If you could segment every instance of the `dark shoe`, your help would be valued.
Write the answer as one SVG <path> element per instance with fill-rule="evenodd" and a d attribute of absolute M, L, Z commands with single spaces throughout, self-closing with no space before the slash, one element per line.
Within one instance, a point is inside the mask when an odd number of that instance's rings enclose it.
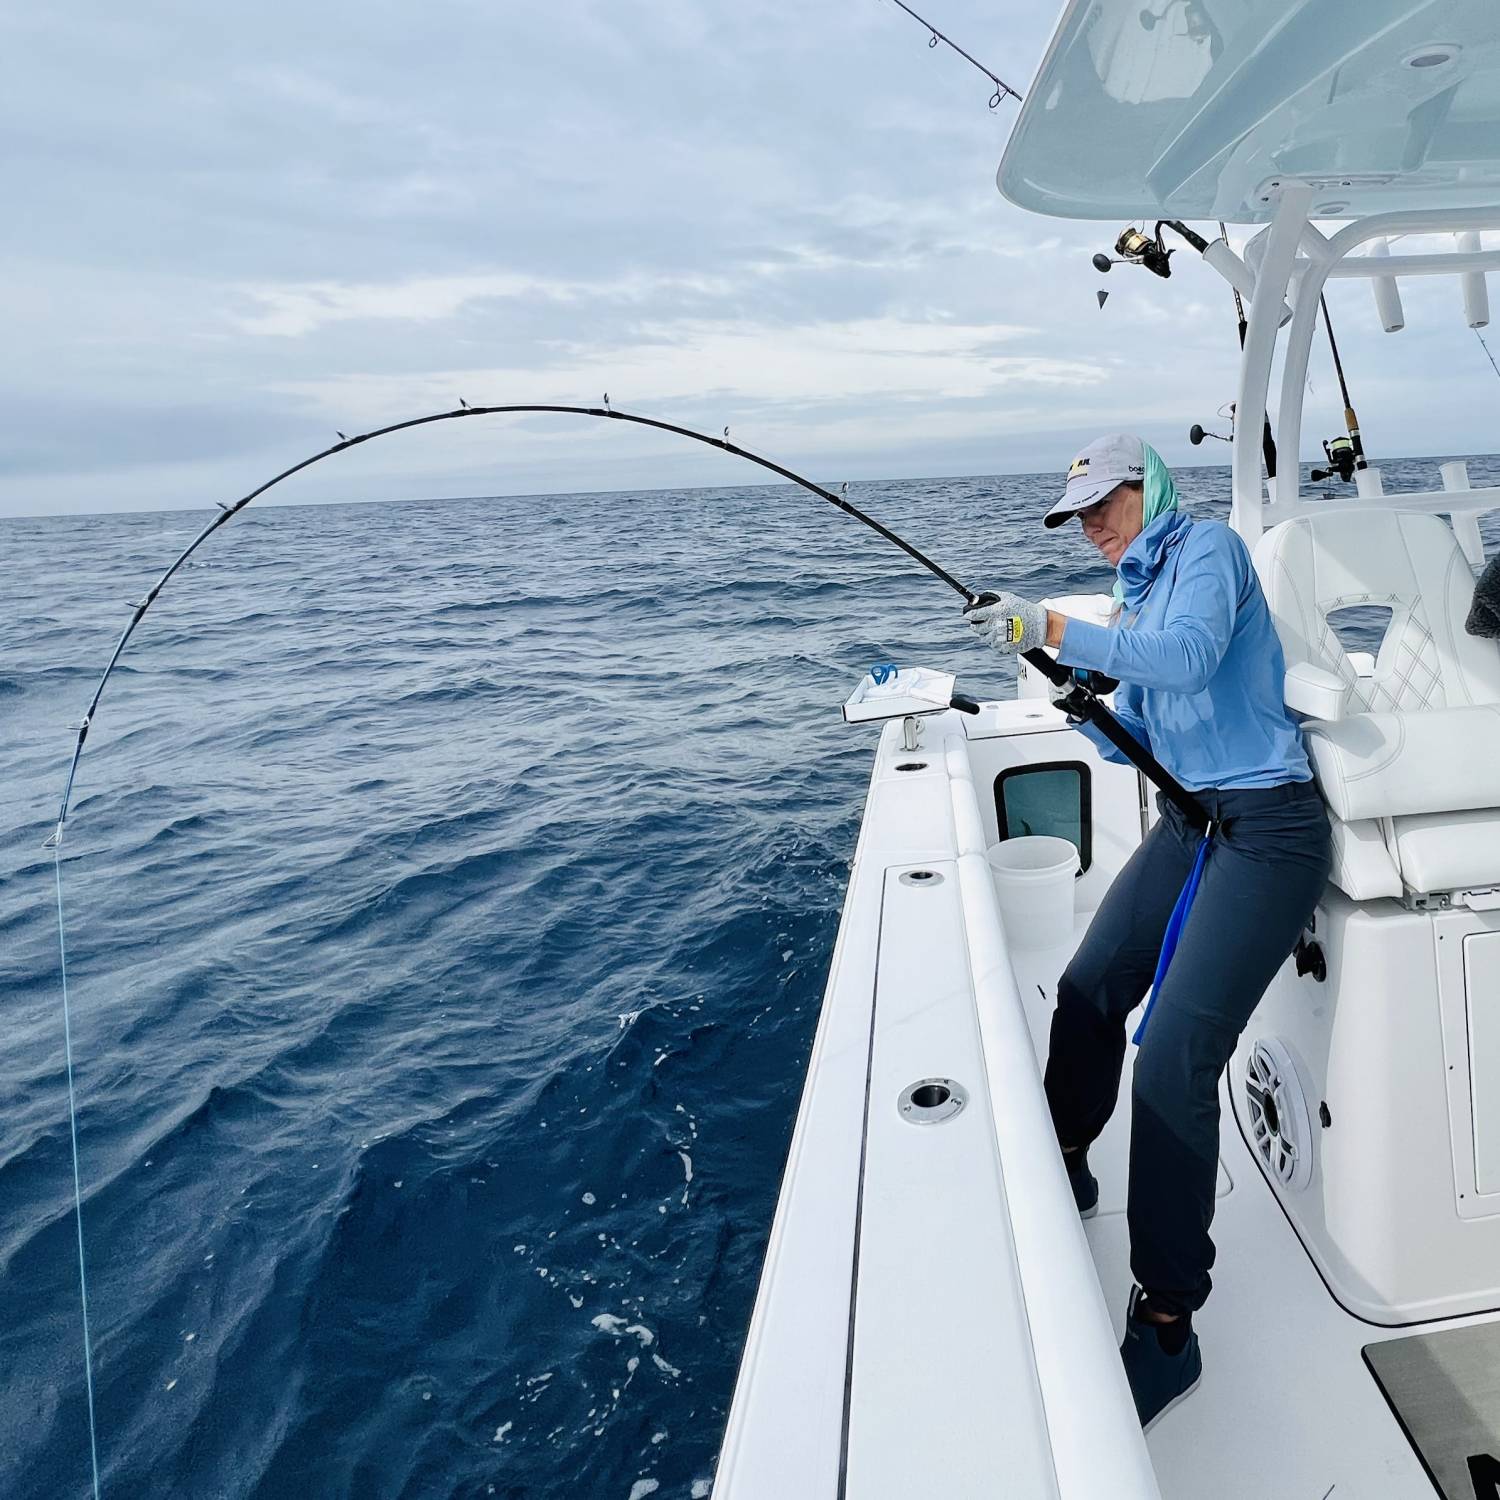
<path fill-rule="evenodd" d="M 1139 1315 L 1144 1295 L 1139 1287 L 1132 1290 L 1121 1356 L 1143 1430 L 1149 1432 L 1156 1422 L 1195 1390 L 1202 1379 L 1202 1358 L 1197 1333 L 1189 1327 L 1185 1341 L 1176 1352 L 1168 1352 L 1160 1330 L 1171 1325 L 1156 1324 Z"/>
<path fill-rule="evenodd" d="M 1097 1181 L 1088 1168 L 1086 1150 L 1064 1153 L 1063 1159 L 1080 1217 L 1086 1219 L 1093 1217 L 1098 1211 L 1099 1190 Z"/>

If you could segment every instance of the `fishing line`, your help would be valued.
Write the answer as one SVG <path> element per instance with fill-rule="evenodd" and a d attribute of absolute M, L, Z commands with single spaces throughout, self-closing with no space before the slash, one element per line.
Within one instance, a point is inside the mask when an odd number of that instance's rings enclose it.
<path fill-rule="evenodd" d="M 1500 377 L 1500 365 L 1497 365 L 1494 357 L 1479 328 L 1475 327 L 1473 330 L 1497 376 Z"/>
<path fill-rule="evenodd" d="M 1020 102 L 1023 96 L 965 50 L 932 25 L 902 0 L 892 0 L 900 9 L 917 21 L 929 32 L 929 48 L 934 48 L 941 42 L 955 52 L 988 78 L 996 87 L 989 101 L 989 107 L 992 111 L 997 109 L 1005 97 L 1009 96 Z"/>
<path fill-rule="evenodd" d="M 88 1300 L 82 1212 L 70 1011 L 67 978 L 60 840 L 53 843 L 68 1102 L 80 1286 L 80 1292 L 93 1495 L 99 1500 L 100 1492 L 92 1353 L 88 1314 Z"/>
<path fill-rule="evenodd" d="M 730 442 L 728 426 L 720 438 L 666 421 L 611 409 L 607 393 L 600 408 L 546 403 L 472 406 L 461 400 L 458 408 L 395 422 L 352 436 L 339 432 L 339 441 L 297 462 L 229 504 L 218 503 L 218 513 L 203 526 L 137 602 L 111 654 L 79 724 L 55 828 L 46 843 L 54 852 L 65 1046 L 91 1452 L 95 1500 L 99 1491 L 92 1352 L 89 1329 L 79 1160 L 62 892 L 62 843 L 81 757 L 106 687 L 131 638 L 163 589 L 205 541 L 257 498 L 289 478 L 340 452 L 397 432 L 470 417 L 509 414 L 566 414 L 629 423 L 686 437 L 748 461 L 798 485 L 874 530 L 961 596 L 967 609 L 996 600 L 994 594 L 976 593 L 908 541 L 843 497 L 774 461 Z M 1022 658 L 1056 685 L 1070 689 L 1058 704 L 1072 716 L 1094 723 L 1105 737 L 1173 801 L 1195 827 L 1206 826 L 1207 816 L 1194 797 L 1119 723 L 1093 686 L 1076 681 L 1073 672 L 1036 647 L 1022 652 Z M 978 712 L 977 703 L 967 702 L 966 711 Z"/>

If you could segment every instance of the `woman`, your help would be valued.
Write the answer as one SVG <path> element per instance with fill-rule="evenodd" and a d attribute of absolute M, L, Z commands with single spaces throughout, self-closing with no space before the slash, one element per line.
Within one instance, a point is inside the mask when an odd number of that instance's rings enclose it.
<path fill-rule="evenodd" d="M 1151 1014 L 1133 1073 L 1128 1215 L 1134 1278 L 1122 1355 L 1141 1420 L 1146 1428 L 1195 1388 L 1203 1368 L 1192 1316 L 1209 1294 L 1219 1130 L 1218 1080 L 1255 1006 L 1312 915 L 1330 867 L 1329 827 L 1297 726 L 1282 703 L 1284 656 L 1245 544 L 1227 525 L 1184 515 L 1160 455 L 1137 437 L 1111 434 L 1087 446 L 1070 467 L 1065 493 L 1044 518 L 1051 529 L 1078 515 L 1085 535 L 1117 571 L 1115 620 L 1109 628 L 1071 619 L 1010 593 L 967 615 L 974 628 L 1002 654 L 1049 644 L 1063 664 L 1116 677 L 1115 715 L 1202 804 L 1215 825 L 1201 883 Z M 1076 1201 L 1085 1217 L 1097 1210 L 1098 1186 L 1087 1166 L 1087 1152 L 1114 1110 L 1125 1051 L 1125 1019 L 1151 985 L 1168 919 L 1195 859 L 1201 839 L 1175 807 L 1158 794 L 1161 817 L 1112 884 L 1059 984 L 1045 1077 L 1047 1095 Z M 1079 725 L 1108 759 L 1123 759 L 1091 725 Z"/>

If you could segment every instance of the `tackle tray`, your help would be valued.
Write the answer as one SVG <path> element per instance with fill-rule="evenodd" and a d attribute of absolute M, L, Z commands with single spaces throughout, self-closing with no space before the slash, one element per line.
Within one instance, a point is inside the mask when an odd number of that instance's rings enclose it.
<path fill-rule="evenodd" d="M 867 673 L 842 707 L 845 723 L 866 722 L 942 712 L 950 707 L 956 679 L 955 675 L 919 667 L 892 668 L 885 681 L 877 681 L 874 673 Z"/>

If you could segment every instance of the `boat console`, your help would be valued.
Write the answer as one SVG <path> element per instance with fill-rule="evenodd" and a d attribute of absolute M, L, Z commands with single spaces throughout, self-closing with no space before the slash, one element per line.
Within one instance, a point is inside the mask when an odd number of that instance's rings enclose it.
<path fill-rule="evenodd" d="M 1500 648 L 1464 632 L 1475 578 L 1449 526 L 1431 514 L 1365 507 L 1283 521 L 1261 536 L 1254 559 L 1287 656 L 1286 702 L 1303 716 L 1306 742 L 1333 824 L 1335 857 L 1331 888 L 1315 919 L 1321 974 L 1283 972 L 1254 1017 L 1240 1048 L 1235 1104 L 1275 1190 L 1335 1297 L 1360 1318 L 1395 1325 L 1500 1307 Z M 1361 674 L 1345 652 L 1329 617 L 1353 607 L 1382 610 L 1388 620 L 1372 670 Z M 1272 1040 L 1291 1063 L 1276 1080 L 1270 1124 L 1250 1093 L 1257 1050 Z M 1291 1137 L 1301 1119 L 1318 1122 L 1300 1142 Z M 1307 1170 L 1294 1179 L 1290 1161 L 1305 1160 Z"/>

